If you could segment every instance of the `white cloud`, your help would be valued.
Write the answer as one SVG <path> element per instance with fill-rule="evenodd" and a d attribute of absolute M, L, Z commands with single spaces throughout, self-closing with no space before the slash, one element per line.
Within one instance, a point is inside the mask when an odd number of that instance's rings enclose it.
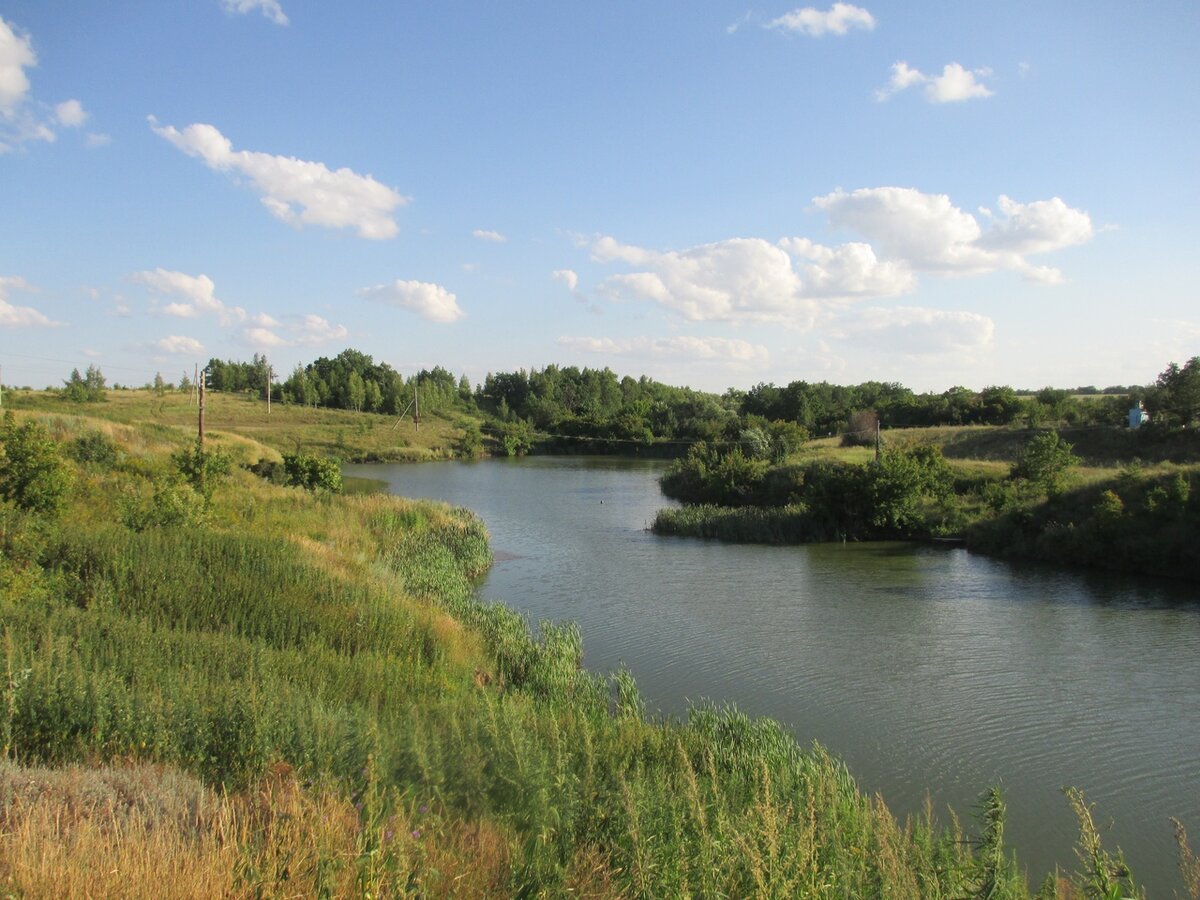
<path fill-rule="evenodd" d="M 56 327 L 64 324 L 52 320 L 34 308 L 25 306 L 19 306 L 9 303 L 7 298 L 9 290 L 13 289 L 25 292 L 32 292 L 36 290 L 24 278 L 11 276 L 0 276 L 0 328 L 37 327 Z"/>
<path fill-rule="evenodd" d="M 506 236 L 494 230 L 474 229 L 472 232 L 472 236 L 482 241 L 494 243 L 504 243 L 508 240 Z"/>
<path fill-rule="evenodd" d="M 159 349 L 168 353 L 195 357 L 203 353 L 204 347 L 199 341 L 191 337 L 172 335 L 160 340 L 154 345 Z"/>
<path fill-rule="evenodd" d="M 975 217 L 955 206 L 947 195 L 925 194 L 910 188 L 884 187 L 846 192 L 839 190 L 813 200 L 814 204 L 827 213 L 833 227 L 852 229 L 867 238 L 885 258 L 902 263 L 914 269 L 945 274 L 980 274 L 1000 270 L 1015 270 L 1031 280 L 1055 283 L 1063 278 L 1057 269 L 1032 265 L 1025 257 L 1084 243 L 1093 236 L 1094 230 L 1088 213 L 1068 207 L 1060 198 L 1021 204 L 1002 196 L 998 202 L 1003 218 L 992 217 L 989 230 L 985 232 Z"/>
<path fill-rule="evenodd" d="M 214 314 L 222 325 L 246 320 L 246 311 L 240 307 L 230 307 L 215 297 L 215 285 L 207 275 L 192 276 L 185 273 L 158 268 L 154 270 L 134 273 L 131 277 L 134 282 L 144 285 L 154 292 L 166 296 L 183 298 L 183 302 L 172 302 L 163 307 L 162 312 L 167 315 L 183 318 L 195 318 L 203 313 Z"/>
<path fill-rule="evenodd" d="M 397 235 L 398 228 L 392 216 L 396 209 L 407 204 L 409 199 L 368 175 L 361 175 L 347 168 L 331 170 L 322 163 L 252 151 L 233 151 L 231 142 L 213 125 L 197 123 L 178 130 L 172 126 L 160 126 L 152 115 L 149 119 L 153 131 L 187 154 L 200 159 L 212 169 L 246 175 L 262 195 L 261 202 L 274 216 L 295 227 L 314 225 L 335 228 L 354 227 L 362 238 L 385 239 Z"/>
<path fill-rule="evenodd" d="M 812 7 L 798 8 L 770 22 L 766 27 L 816 37 L 820 37 L 826 34 L 845 35 L 851 29 L 872 30 L 877 22 L 869 11 L 847 3 L 837 2 L 827 11 L 822 11 Z"/>
<path fill-rule="evenodd" d="M 60 124 L 67 127 L 79 127 L 88 119 L 88 113 L 84 110 L 80 100 L 71 99 L 55 105 L 55 115 Z"/>
<path fill-rule="evenodd" d="M 592 257 L 599 262 L 621 262 L 648 270 L 611 276 L 602 285 L 602 291 L 615 299 L 630 298 L 650 300 L 693 321 L 774 321 L 802 327 L 810 325 L 816 308 L 803 294 L 801 281 L 786 250 L 759 238 L 733 238 L 680 251 L 659 252 L 622 244 L 610 237 L 601 237 L 592 244 Z"/>
<path fill-rule="evenodd" d="M 924 85 L 924 93 L 928 102 L 939 103 L 957 102 L 973 99 L 991 97 L 994 92 L 977 79 L 991 76 L 991 70 L 986 68 L 968 70 L 956 62 L 945 65 L 941 75 L 931 76 L 911 67 L 905 61 L 899 61 L 892 65 L 892 74 L 887 86 L 876 92 L 876 98 L 882 102 L 897 93 L 917 85 Z"/>
<path fill-rule="evenodd" d="M 657 360 L 682 358 L 689 361 L 723 361 L 744 364 L 767 364 L 770 354 L 766 347 L 743 340 L 714 337 L 677 336 L 666 338 L 639 338 L 621 341 L 605 338 L 564 336 L 557 339 L 557 344 L 575 352 L 579 352 Z"/>
<path fill-rule="evenodd" d="M 286 317 L 284 322 L 265 314 L 258 314 L 250 318 L 252 325 L 243 330 L 241 338 L 244 343 L 259 350 L 286 347 L 318 345 L 347 338 L 349 332 L 345 326 L 332 324 L 322 317 L 312 314 Z"/>
<path fill-rule="evenodd" d="M 244 330 L 242 336 L 246 343 L 258 349 L 283 347 L 290 346 L 291 342 L 265 327 L 252 327 Z"/>
<path fill-rule="evenodd" d="M 111 143 L 111 136 L 104 133 L 88 133 L 85 138 L 85 143 L 88 148 L 96 148 L 106 146 Z"/>
<path fill-rule="evenodd" d="M 26 98 L 30 85 L 25 69 L 36 66 L 37 60 L 29 34 L 18 34 L 10 24 L 0 17 L 0 115 L 11 117 Z"/>
<path fill-rule="evenodd" d="M 381 284 L 358 291 L 361 296 L 392 306 L 413 311 L 432 322 L 451 323 L 466 315 L 458 305 L 456 296 L 445 288 L 437 284 L 410 280 L 397 280 L 390 284 Z"/>
<path fill-rule="evenodd" d="M 334 325 L 322 317 L 312 314 L 307 314 L 300 317 L 299 322 L 288 326 L 294 336 L 295 344 L 306 345 L 320 344 L 345 339 L 349 334 L 348 330 L 343 324 Z"/>
<path fill-rule="evenodd" d="M 576 272 L 570 269 L 560 269 L 552 272 L 551 275 L 552 279 L 559 281 L 565 285 L 572 293 L 576 290 L 578 283 L 578 276 Z"/>
<path fill-rule="evenodd" d="M 970 312 L 951 311 L 914 307 L 870 308 L 858 312 L 835 327 L 831 336 L 863 349 L 889 354 L 911 356 L 936 356 L 980 352 L 991 345 L 995 328 L 993 320 L 986 316 Z"/>
<path fill-rule="evenodd" d="M 278 0 L 222 0 L 223 7 L 228 11 L 233 13 L 244 14 L 257 10 L 270 20 L 279 25 L 284 26 L 288 25 L 289 21 Z"/>
<path fill-rule="evenodd" d="M 904 261 L 880 261 L 869 244 L 857 242 L 846 243 L 832 248 L 817 244 L 805 238 L 785 238 L 778 243 L 798 260 L 805 284 L 804 292 L 806 296 L 830 299 L 849 299 L 888 296 L 910 292 L 916 288 L 916 276 Z"/>

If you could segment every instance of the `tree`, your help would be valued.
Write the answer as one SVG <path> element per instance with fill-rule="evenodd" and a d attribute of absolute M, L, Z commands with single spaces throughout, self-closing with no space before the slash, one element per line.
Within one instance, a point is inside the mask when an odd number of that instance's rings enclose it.
<path fill-rule="evenodd" d="M 232 463 L 230 456 L 226 452 L 219 450 L 204 450 L 198 440 L 190 447 L 173 454 L 172 459 L 178 471 L 197 494 L 201 496 L 205 509 L 210 505 L 216 487 L 229 473 Z"/>
<path fill-rule="evenodd" d="M 294 454 L 283 453 L 283 461 L 286 483 L 291 486 L 302 487 L 310 491 L 324 490 L 334 493 L 341 493 L 343 486 L 340 464 L 337 459 L 319 457 L 308 453 L 299 452 Z"/>
<path fill-rule="evenodd" d="M 193 386 L 192 382 L 186 371 L 184 371 L 178 384 L 178 390 L 181 392 L 189 392 L 192 390 Z"/>
<path fill-rule="evenodd" d="M 1192 358 L 1182 367 L 1173 362 L 1159 375 L 1154 388 L 1148 394 L 1145 402 L 1153 421 L 1169 426 L 1188 427 L 1200 418 L 1200 356 Z"/>
<path fill-rule="evenodd" d="M 1065 483 L 1067 470 L 1081 461 L 1072 453 L 1073 445 L 1063 440 L 1057 432 L 1051 431 L 1036 435 L 1027 443 L 1011 470 L 1011 477 L 1025 479 L 1050 495 L 1060 493 Z"/>
<path fill-rule="evenodd" d="M 0 495 L 22 509 L 36 512 L 55 513 L 60 507 L 71 482 L 70 474 L 61 461 L 57 446 L 43 425 L 31 420 L 17 427 L 13 414 L 10 410 L 6 415 L 0 437 L 3 452 L 0 456 Z"/>
<path fill-rule="evenodd" d="M 153 384 L 153 390 L 156 395 L 161 396 L 165 394 L 167 386 L 160 372 L 156 372 Z"/>

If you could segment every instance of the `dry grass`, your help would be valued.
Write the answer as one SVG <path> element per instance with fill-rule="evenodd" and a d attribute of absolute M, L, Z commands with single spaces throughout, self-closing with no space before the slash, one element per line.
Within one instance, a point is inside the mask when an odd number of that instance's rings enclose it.
<path fill-rule="evenodd" d="M 0 893 L 27 898 L 100 897 L 163 898 L 366 896 L 485 897 L 505 893 L 510 871 L 510 836 L 487 822 L 447 822 L 425 809 L 409 811 L 394 803 L 389 813 L 365 811 L 335 791 L 303 788 L 288 765 L 278 763 L 258 787 L 242 795 L 222 795 L 171 768 L 141 765 L 109 768 L 34 769 L 0 765 Z M 603 867 L 581 857 L 575 877 L 585 896 L 614 896 L 606 887 Z"/>

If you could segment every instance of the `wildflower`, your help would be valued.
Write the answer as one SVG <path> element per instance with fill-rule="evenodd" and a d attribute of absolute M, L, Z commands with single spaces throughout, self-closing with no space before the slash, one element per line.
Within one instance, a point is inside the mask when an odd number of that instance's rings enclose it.
<path fill-rule="evenodd" d="M 420 838 L 421 834 L 420 829 L 415 829 L 412 833 L 412 838 L 415 840 Z"/>

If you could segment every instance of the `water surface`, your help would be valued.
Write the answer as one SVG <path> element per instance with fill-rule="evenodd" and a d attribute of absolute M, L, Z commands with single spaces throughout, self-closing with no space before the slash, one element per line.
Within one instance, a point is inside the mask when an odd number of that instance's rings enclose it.
<path fill-rule="evenodd" d="M 1168 816 L 1178 816 L 1200 836 L 1200 606 L 1195 585 L 1008 563 L 952 549 L 895 543 L 766 547 L 653 536 L 646 529 L 665 500 L 656 486 L 662 463 L 630 460 L 534 457 L 517 461 L 346 467 L 346 473 L 385 479 L 395 494 L 446 500 L 478 511 L 488 525 L 497 562 L 479 591 L 539 619 L 573 619 L 582 626 L 588 667 L 605 672 L 626 663 L 653 709 L 681 715 L 691 699 L 729 700 L 750 713 L 771 715 L 791 728 L 802 742 L 817 740 L 845 759 L 865 790 L 879 791 L 900 816 L 921 810 L 927 791 L 939 810 L 949 805 L 966 817 L 983 788 L 999 783 L 1009 804 L 1009 840 L 1035 880 L 1057 864 L 1072 869 L 1075 826 L 1060 787 L 1077 785 L 1095 805 L 1107 846 L 1121 845 L 1138 878 L 1159 897 L 1181 888 Z"/>

